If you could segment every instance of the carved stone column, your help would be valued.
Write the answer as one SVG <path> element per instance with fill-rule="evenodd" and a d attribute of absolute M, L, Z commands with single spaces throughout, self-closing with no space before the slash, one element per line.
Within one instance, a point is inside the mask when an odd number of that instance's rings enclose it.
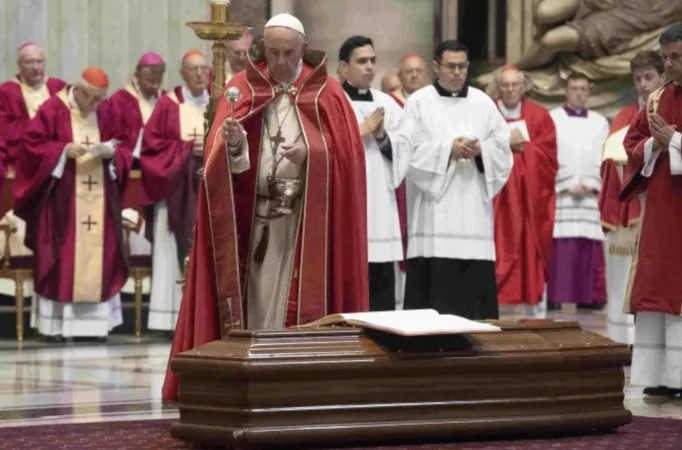
<path fill-rule="evenodd" d="M 539 0 L 507 0 L 507 22 L 506 45 L 506 61 L 515 61 L 519 60 L 532 43 L 535 30 L 533 23 L 533 13 L 535 6 Z"/>
<path fill-rule="evenodd" d="M 442 0 L 442 18 L 441 22 L 442 38 L 443 40 L 456 39 L 458 38 L 459 4 L 459 0 Z"/>

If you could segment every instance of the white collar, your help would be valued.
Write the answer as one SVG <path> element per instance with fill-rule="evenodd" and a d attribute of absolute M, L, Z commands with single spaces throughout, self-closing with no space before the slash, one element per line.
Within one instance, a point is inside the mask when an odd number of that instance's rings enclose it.
<path fill-rule="evenodd" d="M 278 80 L 273 77 L 273 80 L 280 84 L 284 90 L 285 90 L 295 83 L 299 78 L 301 75 L 303 66 L 303 62 L 304 61 L 300 60 L 298 66 L 296 74 L 290 82 L 283 82 L 279 80 Z"/>
<path fill-rule="evenodd" d="M 184 83 L 181 88 L 182 95 L 185 102 L 193 103 L 197 106 L 204 107 L 208 104 L 209 96 L 207 91 L 205 88 L 200 96 L 194 97 L 188 87 Z"/>
<path fill-rule="evenodd" d="M 521 118 L 521 101 L 517 106 L 513 108 L 508 108 L 502 100 L 498 100 L 497 103 L 500 111 L 503 117 L 510 119 L 516 119 Z"/>

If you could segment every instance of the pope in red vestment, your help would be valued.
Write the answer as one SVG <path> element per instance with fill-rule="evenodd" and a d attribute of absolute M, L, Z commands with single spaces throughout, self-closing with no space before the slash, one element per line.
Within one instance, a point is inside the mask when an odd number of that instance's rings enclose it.
<path fill-rule="evenodd" d="M 6 167 L 12 167 L 19 156 L 24 142 L 24 136 L 29 122 L 36 114 L 38 107 L 45 101 L 65 86 L 65 82 L 55 78 L 46 78 L 44 73 L 45 65 L 45 59 L 42 49 L 33 43 L 28 43 L 20 46 L 18 60 L 19 74 L 10 80 L 0 85 L 0 135 L 4 138 L 7 151 Z"/>
<path fill-rule="evenodd" d="M 31 121 L 25 135 L 25 151 L 18 160 L 14 189 L 16 214 L 32 226 L 27 245 L 35 253 L 34 290 L 38 295 L 59 302 L 98 302 L 108 300 L 118 293 L 129 276 L 122 242 L 121 213 L 121 199 L 132 161 L 131 149 L 118 142 L 124 134 L 119 127 L 120 122 L 108 102 L 100 103 L 106 94 L 108 79 L 100 69 L 87 69 L 83 74 L 83 79 L 75 86 L 68 86 L 41 106 L 35 119 Z M 87 285 L 85 290 L 78 292 L 81 285 Z M 73 136 L 77 129 L 81 136 Z M 88 176 L 81 176 L 87 170 Z"/>
<path fill-rule="evenodd" d="M 292 16 L 284 13 L 271 19 L 266 25 L 265 40 L 249 59 L 246 71 L 236 74 L 226 88 L 237 87 L 243 96 L 235 105 L 235 117 L 246 133 L 251 168 L 239 174 L 232 173 L 222 127 L 231 114 L 229 104 L 222 98 L 206 144 L 207 160 L 202 184 L 196 228 L 183 300 L 170 356 L 226 336 L 230 330 L 242 328 L 248 323 L 246 297 L 247 279 L 252 258 L 251 237 L 259 164 L 263 124 L 266 119 L 266 108 L 280 96 L 288 96 L 294 105 L 307 147 L 306 174 L 300 226 L 295 245 L 294 268 L 290 277 L 288 298 L 277 298 L 276 302 L 286 302 L 286 326 L 304 324 L 332 313 L 368 310 L 368 262 L 364 150 L 356 117 L 340 84 L 327 75 L 326 53 L 305 50 L 302 24 Z M 162 396 L 167 400 L 178 399 L 178 378 L 168 368 Z M 276 52 L 289 45 L 301 45 L 290 55 L 273 57 L 266 62 L 263 46 Z M 286 90 L 274 78 L 273 69 L 280 76 L 284 70 L 293 82 Z M 281 58 L 285 58 L 286 69 L 282 68 Z"/>
<path fill-rule="evenodd" d="M 551 256 L 556 198 L 555 183 L 558 168 L 556 134 L 554 123 L 550 115 L 543 107 L 522 97 L 525 83 L 523 75 L 517 68 L 509 67 L 502 71 L 499 82 L 500 98 L 497 103 L 510 128 L 520 135 L 516 143 L 512 138 L 514 165 L 510 176 L 504 188 L 494 199 L 496 271 L 499 304 L 512 305 L 522 304 L 538 305 L 545 289 Z"/>

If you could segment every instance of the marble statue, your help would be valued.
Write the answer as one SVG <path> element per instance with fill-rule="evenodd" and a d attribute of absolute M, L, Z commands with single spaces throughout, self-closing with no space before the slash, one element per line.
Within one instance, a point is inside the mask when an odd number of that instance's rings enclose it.
<path fill-rule="evenodd" d="M 589 107 L 600 111 L 608 115 L 620 107 L 624 87 L 628 86 L 629 65 L 632 58 L 638 51 L 658 49 L 658 37 L 667 26 L 682 20 L 682 1 L 664 0 L 540 0 L 535 7 L 533 14 L 533 24 L 535 31 L 533 43 L 520 59 L 507 62 L 531 74 L 534 86 L 529 96 L 550 107 L 562 102 L 566 78 L 573 72 L 584 74 L 592 81 L 593 89 Z M 497 71 L 481 75 L 477 80 L 478 84 L 489 90 Z"/>

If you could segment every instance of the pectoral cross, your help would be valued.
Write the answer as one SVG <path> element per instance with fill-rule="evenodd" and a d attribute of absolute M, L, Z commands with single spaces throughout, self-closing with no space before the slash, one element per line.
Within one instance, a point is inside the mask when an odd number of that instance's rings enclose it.
<path fill-rule="evenodd" d="M 89 138 L 90 137 L 86 136 L 85 141 L 80 143 L 86 147 L 86 149 L 93 145 L 95 143 L 90 141 L 89 142 Z"/>
<path fill-rule="evenodd" d="M 92 180 L 92 176 L 90 175 L 88 175 L 88 177 L 87 181 L 84 181 L 81 183 L 88 186 L 88 191 L 91 191 L 93 185 L 97 185 L 98 184 L 97 182 Z"/>
<path fill-rule="evenodd" d="M 283 138 L 281 130 L 282 129 L 278 130 L 275 136 L 269 136 L 269 137 L 271 144 L 273 153 L 276 153 L 277 149 L 278 149 L 279 145 L 285 142 L 285 138 Z"/>
<path fill-rule="evenodd" d="M 195 140 L 200 137 L 202 137 L 202 135 L 198 134 L 196 127 L 195 127 L 192 134 L 188 134 L 190 135 L 188 136 L 194 140 Z"/>
<path fill-rule="evenodd" d="M 92 226 L 97 225 L 97 222 L 95 222 L 91 220 L 91 216 L 89 214 L 87 221 L 85 221 L 80 224 L 85 225 L 88 227 L 88 231 L 90 231 Z"/>

